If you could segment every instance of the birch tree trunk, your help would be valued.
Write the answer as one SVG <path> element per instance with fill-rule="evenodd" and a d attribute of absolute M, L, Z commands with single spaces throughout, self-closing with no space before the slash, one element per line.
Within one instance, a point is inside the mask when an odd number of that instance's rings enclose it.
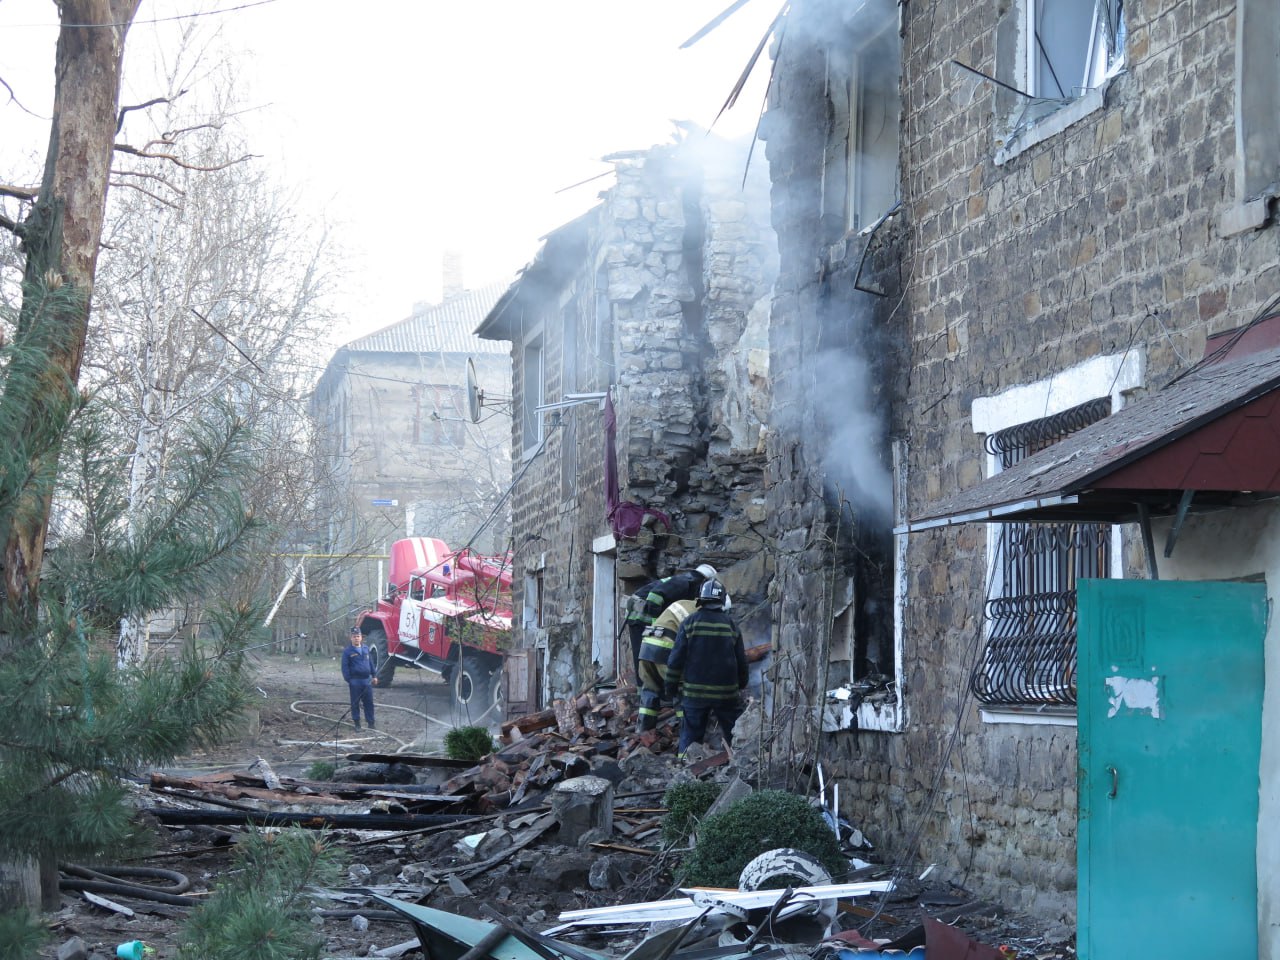
<path fill-rule="evenodd" d="M 0 396 L 0 413 L 8 423 L 23 424 L 21 442 L 34 452 L 17 504 L 0 522 L 5 607 L 15 623 L 35 623 L 38 613 L 37 594 L 44 555 L 58 446 L 35 440 L 48 421 L 48 411 L 64 408 L 75 390 L 83 355 L 116 129 L 125 38 L 140 0 L 59 0 L 60 27 L 55 63 L 55 95 L 49 142 L 39 194 L 28 217 L 21 223 L 27 290 L 69 285 L 78 296 L 60 307 L 54 320 L 59 334 L 50 344 L 34 389 L 16 389 L 11 379 Z M 0 866 L 0 904 L 39 906 L 38 884 L 25 864 L 4 864 Z M 24 300 L 19 317 L 20 331 L 34 324 L 42 305 Z M 0 652 L 16 640 L 0 635 Z"/>

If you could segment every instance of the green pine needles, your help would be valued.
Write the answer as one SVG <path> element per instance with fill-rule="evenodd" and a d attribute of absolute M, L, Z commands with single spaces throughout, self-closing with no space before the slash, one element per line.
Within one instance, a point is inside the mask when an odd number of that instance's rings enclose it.
<path fill-rule="evenodd" d="M 447 757 L 458 760 L 478 760 L 493 752 L 495 742 L 487 729 L 477 726 L 452 727 L 445 735 L 444 742 Z"/>
<path fill-rule="evenodd" d="M 58 321 L 76 308 L 75 291 L 57 287 L 27 294 L 15 334 L 0 350 L 0 542 L 6 565 L 40 557 L 46 510 L 52 519 L 40 569 L 21 571 L 31 588 L 0 598 L 0 858 L 8 863 L 65 860 L 100 862 L 139 852 L 147 839 L 136 822 L 124 778 L 172 761 L 197 747 L 224 739 L 237 729 L 248 691 L 243 651 L 261 635 L 262 612 L 252 584 L 241 583 L 247 560 L 265 532 L 238 494 L 253 483 L 257 441 L 231 405 L 202 408 L 181 440 L 167 448 L 163 476 L 152 476 L 145 497 L 131 496 L 130 470 L 137 467 L 136 430 L 68 382 L 54 356 L 64 349 Z M 170 656 L 126 659 L 116 652 L 123 620 L 145 627 L 154 616 L 180 617 L 192 626 L 176 639 Z"/>
<path fill-rule="evenodd" d="M 304 893 L 309 886 L 333 886 L 339 879 L 343 865 L 340 852 L 328 844 L 323 834 L 292 828 L 281 832 L 250 832 L 237 848 L 237 863 L 229 875 L 217 885 L 214 895 L 194 911 L 183 929 L 179 960 L 314 960 L 322 955 L 324 943 L 308 920 L 310 904 Z"/>
<path fill-rule="evenodd" d="M 815 856 L 837 881 L 848 873 L 848 862 L 841 852 L 835 835 L 818 810 L 802 797 L 779 790 L 761 790 L 743 798 L 720 813 L 707 817 L 698 828 L 697 842 L 692 854 L 681 863 L 680 882 L 689 885 L 736 888 L 743 868 L 759 854 L 778 848 L 795 848 Z"/>

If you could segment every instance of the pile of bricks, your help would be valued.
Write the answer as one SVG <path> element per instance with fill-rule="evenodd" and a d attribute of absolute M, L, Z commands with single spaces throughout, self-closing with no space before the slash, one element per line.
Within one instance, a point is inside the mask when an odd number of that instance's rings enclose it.
<path fill-rule="evenodd" d="M 590 773 L 602 758 L 621 760 L 641 749 L 656 753 L 674 753 L 678 732 L 673 710 L 664 710 L 656 729 L 637 734 L 636 689 L 623 686 L 599 696 L 592 689 L 571 699 L 554 700 L 552 708 L 502 723 L 499 739 L 502 746 L 493 754 L 447 781 L 441 788 L 444 794 L 470 796 L 475 807 L 482 811 L 498 810 L 546 791 L 560 781 Z"/>

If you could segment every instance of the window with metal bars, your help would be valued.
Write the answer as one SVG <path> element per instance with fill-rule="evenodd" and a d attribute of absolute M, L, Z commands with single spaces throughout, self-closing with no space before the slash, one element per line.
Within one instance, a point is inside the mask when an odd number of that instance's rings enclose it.
<path fill-rule="evenodd" d="M 1087 523 L 1012 523 L 999 526 L 992 591 L 984 607 L 987 630 L 985 649 L 971 676 L 970 687 L 976 698 L 985 704 L 1017 706 L 1076 705 L 1076 586 L 1078 579 L 1108 577 L 1110 566 L 1110 525 Z M 1018 425 L 988 436 L 986 446 L 1002 470 L 1110 414 L 1110 398 L 1102 398 L 1042 419 Z"/>

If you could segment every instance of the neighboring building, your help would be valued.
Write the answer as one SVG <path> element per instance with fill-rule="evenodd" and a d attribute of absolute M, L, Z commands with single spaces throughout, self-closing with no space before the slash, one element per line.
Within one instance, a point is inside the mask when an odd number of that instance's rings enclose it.
<path fill-rule="evenodd" d="M 792 737 L 840 781 L 843 811 L 902 866 L 938 865 L 935 876 L 1051 918 L 1078 918 L 1081 957 L 1117 956 L 1103 944 L 1165 955 L 1184 950 L 1187 930 L 1209 930 L 1221 955 L 1280 957 L 1280 728 L 1272 721 L 1280 707 L 1280 625 L 1264 622 L 1280 579 L 1279 362 L 1271 320 L 1280 302 L 1280 233 L 1272 218 L 1280 176 L 1277 117 L 1280 7 L 1249 0 L 1227 3 L 1013 0 L 1005 4 L 797 1 L 790 5 L 764 122 L 781 262 L 770 330 L 772 407 L 767 451 L 770 536 L 779 544 L 773 611 L 780 658 L 806 665 L 785 695 L 798 704 L 848 659 L 849 677 L 814 747 Z M 894 493 L 891 517 L 872 471 L 836 493 L 833 431 L 863 420 L 868 398 L 885 424 L 856 429 Z M 832 369 L 862 374 L 844 394 Z M 891 676 L 890 696 L 876 690 L 875 673 Z"/>
<path fill-rule="evenodd" d="M 470 542 L 481 551 L 499 551 L 507 547 L 506 515 L 499 502 L 510 483 L 509 423 L 505 398 L 509 396 L 510 366 L 506 346 L 475 337 L 472 332 L 503 292 L 501 284 L 474 290 L 450 290 L 441 304 L 419 304 L 408 318 L 344 345 L 330 361 L 314 392 L 312 407 L 326 450 L 323 465 L 335 494 L 327 553 L 353 559 L 340 563 L 332 598 L 333 611 L 369 603 L 381 591 L 381 574 L 391 541 L 408 536 L 432 536 L 458 548 Z M 473 362 L 479 384 L 488 397 L 479 423 L 472 423 L 467 387 L 468 362 Z"/>
<path fill-rule="evenodd" d="M 699 134 L 680 144 L 613 156 L 618 180 L 593 210 L 549 235 L 542 250 L 484 320 L 478 335 L 512 343 L 515 473 L 511 507 L 519 643 L 537 651 L 533 682 L 544 697 L 576 693 L 592 682 L 631 673 L 629 645 L 621 627 L 621 600 L 650 578 L 709 561 L 721 571 L 748 633 L 767 638 L 768 554 L 761 550 L 763 448 L 760 418 L 767 404 L 766 321 L 775 254 L 760 171 L 755 172 L 752 191 L 742 192 L 746 153 Z M 618 489 L 611 491 L 607 463 L 612 433 Z"/>

